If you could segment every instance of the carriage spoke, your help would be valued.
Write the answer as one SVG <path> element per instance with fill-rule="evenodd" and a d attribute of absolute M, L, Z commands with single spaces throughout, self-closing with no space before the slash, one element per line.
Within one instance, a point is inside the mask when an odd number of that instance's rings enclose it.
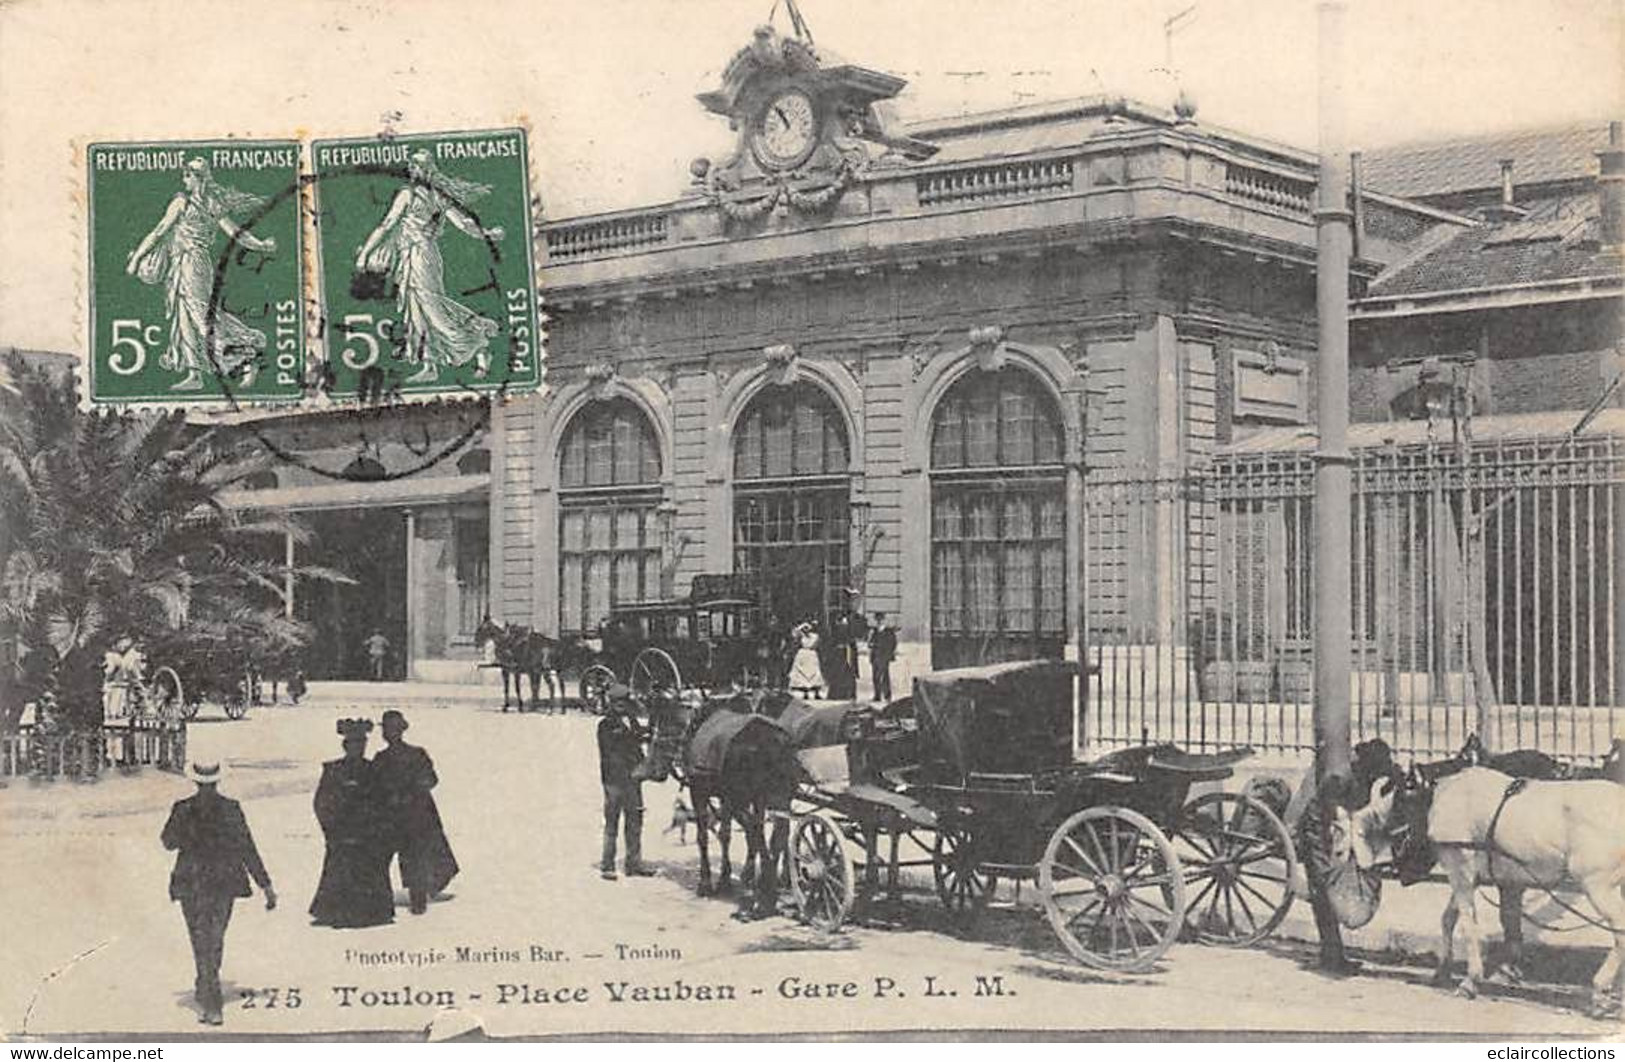
<path fill-rule="evenodd" d="M 1275 876 L 1252 870 L 1246 870 L 1244 869 L 1239 872 L 1242 876 L 1256 878 L 1280 884 L 1286 884 L 1288 879 L 1284 876 Z"/>
<path fill-rule="evenodd" d="M 1233 882 L 1228 891 L 1233 894 L 1236 902 L 1241 908 L 1250 925 L 1255 932 L 1258 927 L 1258 922 L 1244 896 Z"/>
<path fill-rule="evenodd" d="M 1087 868 L 1091 869 L 1095 876 L 1102 876 L 1105 872 L 1091 860 L 1081 847 L 1068 836 L 1063 838 L 1068 847 L 1072 849 Z"/>
<path fill-rule="evenodd" d="M 1234 883 L 1240 888 L 1245 889 L 1253 894 L 1255 898 L 1265 905 L 1266 911 L 1276 908 L 1278 904 L 1261 893 L 1255 888 L 1244 881 L 1239 879 Z"/>

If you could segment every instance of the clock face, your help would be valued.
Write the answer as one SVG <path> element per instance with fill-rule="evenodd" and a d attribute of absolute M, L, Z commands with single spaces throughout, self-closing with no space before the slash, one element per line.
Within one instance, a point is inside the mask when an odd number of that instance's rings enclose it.
<path fill-rule="evenodd" d="M 771 168 L 785 168 L 797 165 L 805 160 L 815 145 L 818 131 L 816 110 L 810 97 L 801 91 L 791 90 L 772 97 L 761 112 L 753 134 L 753 144 L 760 163 Z"/>

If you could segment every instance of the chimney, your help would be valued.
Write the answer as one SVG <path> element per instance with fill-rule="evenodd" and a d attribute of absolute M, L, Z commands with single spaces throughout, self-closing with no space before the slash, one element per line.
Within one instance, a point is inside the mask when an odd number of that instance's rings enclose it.
<path fill-rule="evenodd" d="M 1609 143 L 1606 149 L 1597 153 L 1599 160 L 1598 193 L 1600 213 L 1600 227 L 1599 240 L 1602 251 L 1619 255 L 1625 242 L 1625 122 L 1611 121 L 1609 128 Z"/>
<path fill-rule="evenodd" d="M 1485 211 L 1486 219 L 1495 222 L 1505 222 L 1520 219 L 1526 215 L 1526 211 L 1515 204 L 1514 159 L 1510 158 L 1499 159 L 1501 187 L 1501 195 L 1499 204 Z"/>

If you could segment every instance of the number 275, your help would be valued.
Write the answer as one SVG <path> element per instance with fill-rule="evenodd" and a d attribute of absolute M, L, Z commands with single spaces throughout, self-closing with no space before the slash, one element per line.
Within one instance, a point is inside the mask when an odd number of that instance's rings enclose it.
<path fill-rule="evenodd" d="M 302 1005 L 301 990 L 297 987 L 289 987 L 284 989 L 272 988 L 246 989 L 242 990 L 242 1009 L 297 1009 Z"/>

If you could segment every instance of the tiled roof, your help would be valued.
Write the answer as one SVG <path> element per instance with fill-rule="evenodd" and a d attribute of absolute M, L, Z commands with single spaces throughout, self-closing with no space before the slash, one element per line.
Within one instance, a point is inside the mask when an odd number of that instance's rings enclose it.
<path fill-rule="evenodd" d="M 1580 417 L 1573 409 L 1532 413 L 1487 415 L 1473 418 L 1471 425 L 1472 439 L 1479 443 L 1511 443 L 1563 438 L 1572 432 Z M 1424 420 L 1352 423 L 1348 429 L 1348 446 L 1356 450 L 1389 446 L 1403 447 L 1423 445 L 1429 441 L 1429 428 Z M 1262 429 L 1221 448 L 1221 452 L 1228 455 L 1311 452 L 1316 448 L 1318 438 L 1313 428 L 1293 426 Z M 1608 408 L 1601 411 L 1587 426 L 1581 437 L 1608 436 L 1625 437 L 1625 408 Z M 1433 426 L 1434 439 L 1448 442 L 1451 438 L 1451 425 L 1444 421 Z"/>
<path fill-rule="evenodd" d="M 1617 254 L 1605 255 L 1598 250 L 1598 204 L 1594 193 L 1533 201 L 1524 205 L 1528 215 L 1518 220 L 1482 224 L 1461 231 L 1427 253 L 1402 264 L 1373 282 L 1366 297 L 1376 299 L 1419 294 L 1496 288 L 1589 278 L 1613 278 L 1621 275 L 1621 260 Z"/>
<path fill-rule="evenodd" d="M 1362 156 L 1362 182 L 1372 190 L 1406 198 L 1436 196 L 1500 187 L 1500 160 L 1511 158 L 1514 162 L 1514 182 L 1521 186 L 1593 176 L 1597 171 L 1596 153 L 1607 145 L 1608 131 L 1605 123 L 1498 135 L 1412 144 L 1367 151 Z"/>

